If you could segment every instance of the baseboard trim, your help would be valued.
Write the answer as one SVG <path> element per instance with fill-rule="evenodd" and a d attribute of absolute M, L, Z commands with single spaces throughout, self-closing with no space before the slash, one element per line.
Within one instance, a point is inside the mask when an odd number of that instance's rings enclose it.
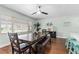
<path fill-rule="evenodd" d="M 66 39 L 68 37 L 62 37 L 64 36 L 60 37 L 62 36 L 57 36 L 57 38 L 62 38 Z"/>
<path fill-rule="evenodd" d="M 0 49 L 1 48 L 5 47 L 11 44 L 9 43 L 5 43 L 7 44 L 0 45 Z"/>

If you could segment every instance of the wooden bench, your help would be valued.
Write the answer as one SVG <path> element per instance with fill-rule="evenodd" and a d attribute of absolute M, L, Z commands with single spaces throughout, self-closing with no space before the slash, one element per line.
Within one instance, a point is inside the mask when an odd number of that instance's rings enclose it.
<path fill-rule="evenodd" d="M 36 44 L 36 48 L 37 54 L 41 54 L 45 53 L 44 49 L 48 44 L 50 42 L 50 38 L 49 37 L 48 38 L 46 34 L 42 39 L 41 37 L 41 40 Z"/>

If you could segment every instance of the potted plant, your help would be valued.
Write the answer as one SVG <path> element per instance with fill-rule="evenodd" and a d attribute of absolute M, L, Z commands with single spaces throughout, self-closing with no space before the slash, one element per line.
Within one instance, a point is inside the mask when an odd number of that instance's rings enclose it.
<path fill-rule="evenodd" d="M 40 23 L 38 21 L 35 25 L 34 23 L 34 28 L 35 28 L 37 32 L 41 29 L 40 27 Z"/>

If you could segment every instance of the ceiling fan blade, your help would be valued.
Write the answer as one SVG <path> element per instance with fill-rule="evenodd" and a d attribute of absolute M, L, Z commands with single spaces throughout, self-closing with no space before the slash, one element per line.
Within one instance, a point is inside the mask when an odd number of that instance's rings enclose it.
<path fill-rule="evenodd" d="M 46 15 L 48 15 L 48 13 L 44 12 L 40 12 Z"/>
<path fill-rule="evenodd" d="M 34 13 L 31 14 L 33 15 L 37 13 L 38 12 L 34 12 Z"/>

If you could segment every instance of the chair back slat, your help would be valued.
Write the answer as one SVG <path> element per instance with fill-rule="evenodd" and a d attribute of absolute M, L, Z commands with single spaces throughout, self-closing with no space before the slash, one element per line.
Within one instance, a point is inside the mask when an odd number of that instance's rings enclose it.
<path fill-rule="evenodd" d="M 19 43 L 18 34 L 16 33 L 8 33 L 9 38 L 11 43 L 12 48 L 14 49 L 15 46 L 19 51 L 20 49 Z"/>

